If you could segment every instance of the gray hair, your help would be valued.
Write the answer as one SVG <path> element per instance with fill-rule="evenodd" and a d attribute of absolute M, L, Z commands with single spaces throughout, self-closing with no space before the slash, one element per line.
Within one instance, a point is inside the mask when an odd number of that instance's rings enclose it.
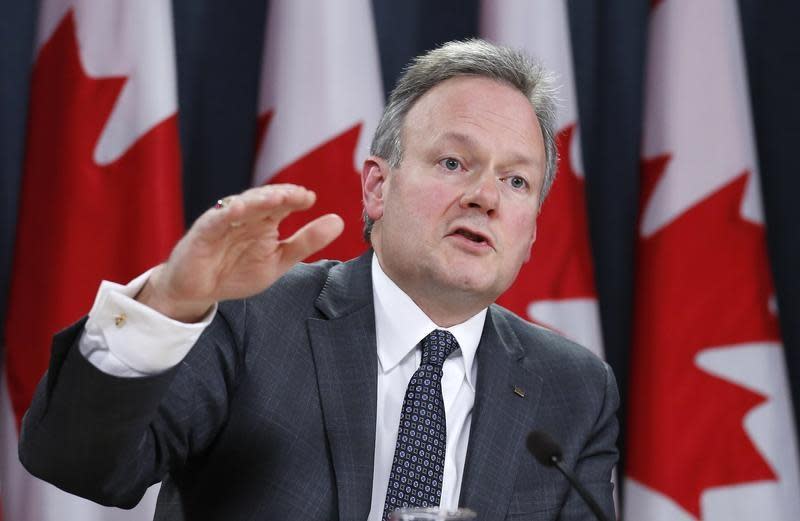
<path fill-rule="evenodd" d="M 419 98 L 439 83 L 454 77 L 471 75 L 484 77 L 508 84 L 518 90 L 527 98 L 534 109 L 543 135 L 546 165 L 544 181 L 540 197 L 540 205 L 545 199 L 555 178 L 557 158 L 555 139 L 556 127 L 556 91 L 551 74 L 545 69 L 522 52 L 507 47 L 495 45 L 480 39 L 472 39 L 464 41 L 453 41 L 416 58 L 403 72 L 391 94 L 375 133 L 370 150 L 371 154 L 385 159 L 391 168 L 399 167 L 403 157 L 402 131 L 406 115 Z M 369 243 L 374 221 L 364 212 L 364 238 Z"/>

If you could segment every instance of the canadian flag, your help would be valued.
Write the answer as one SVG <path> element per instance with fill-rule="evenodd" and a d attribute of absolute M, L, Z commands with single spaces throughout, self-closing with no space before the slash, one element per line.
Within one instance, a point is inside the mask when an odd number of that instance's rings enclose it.
<path fill-rule="evenodd" d="M 664 0 L 652 3 L 643 146 L 642 199 L 637 248 L 636 302 L 628 426 L 625 510 L 626 519 L 726 521 L 751 520 L 787 521 L 800 519 L 797 447 L 766 246 L 741 38 L 736 2 L 697 2 L 690 0 Z"/>
<path fill-rule="evenodd" d="M 556 180 L 538 219 L 537 238 L 530 261 L 523 266 L 515 283 L 498 301 L 521 316 L 558 331 L 602 356 L 603 349 L 589 238 L 577 108 L 566 2 L 561 1 L 535 2 L 517 0 L 501 2 L 486 0 L 482 3 L 481 34 L 490 41 L 527 51 L 555 73 L 561 88 L 563 104 L 559 107 L 557 145 L 560 161 Z"/>
<path fill-rule="evenodd" d="M 259 134 L 253 184 L 274 183 L 296 183 L 317 192 L 317 203 L 307 212 L 290 215 L 282 224 L 282 233 L 289 235 L 315 217 L 327 213 L 338 213 L 346 223 L 344 234 L 314 257 L 346 260 L 360 254 L 366 246 L 361 236 L 361 204 L 360 171 L 383 108 L 383 95 L 374 25 L 370 0 L 351 0 L 344 2 L 330 2 L 323 0 L 272 0 L 268 13 L 259 106 Z"/>
<path fill-rule="evenodd" d="M 156 489 L 152 487 L 139 507 L 131 511 L 106 508 L 68 494 L 29 475 L 19 464 L 16 445 L 19 423 L 48 364 L 51 336 L 89 310 L 101 279 L 124 282 L 164 259 L 183 230 L 180 157 L 178 137 L 172 13 L 170 0 L 121 0 L 109 3 L 87 0 L 46 0 L 41 4 L 36 56 L 32 72 L 27 141 L 5 342 L 6 350 L 0 407 L 0 478 L 5 518 L 12 521 L 83 520 L 152 520 Z"/>

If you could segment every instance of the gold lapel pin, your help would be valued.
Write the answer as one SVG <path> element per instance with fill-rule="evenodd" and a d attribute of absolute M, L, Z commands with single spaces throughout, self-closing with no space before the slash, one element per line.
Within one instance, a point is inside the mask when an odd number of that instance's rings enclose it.
<path fill-rule="evenodd" d="M 513 390 L 516 395 L 523 398 L 525 397 L 525 390 L 522 388 L 518 386 L 514 386 Z"/>

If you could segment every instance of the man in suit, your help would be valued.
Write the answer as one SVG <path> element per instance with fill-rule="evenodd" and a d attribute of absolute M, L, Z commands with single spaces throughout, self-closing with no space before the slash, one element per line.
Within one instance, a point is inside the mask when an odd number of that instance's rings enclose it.
<path fill-rule="evenodd" d="M 288 213 L 312 206 L 315 194 L 299 186 L 277 185 L 256 188 L 221 201 L 196 221 L 166 262 L 124 287 L 104 282 L 88 318 L 55 337 L 51 365 L 24 420 L 19 455 L 28 469 L 58 486 L 101 503 L 131 507 L 150 484 L 163 480 L 156 519 L 383 520 L 396 506 L 466 506 L 477 511 L 481 520 L 524 519 L 592 519 L 589 511 L 561 476 L 526 455 L 525 437 L 532 430 L 547 431 L 562 443 L 565 461 L 597 496 L 606 513 L 613 514 L 611 472 L 617 457 L 617 388 L 609 368 L 583 348 L 526 322 L 492 303 L 514 280 L 536 237 L 536 216 L 554 177 L 553 95 L 546 72 L 519 53 L 479 41 L 450 43 L 416 59 L 393 91 L 362 172 L 365 236 L 373 249 L 347 263 L 327 261 L 308 265 L 297 262 L 326 245 L 342 231 L 342 220 L 333 214 L 315 220 L 286 240 L 278 236 L 277 226 Z"/>

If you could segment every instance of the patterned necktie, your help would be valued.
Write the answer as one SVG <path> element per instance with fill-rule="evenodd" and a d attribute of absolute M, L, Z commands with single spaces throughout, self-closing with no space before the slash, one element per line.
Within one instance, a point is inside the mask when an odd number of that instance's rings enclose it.
<path fill-rule="evenodd" d="M 383 517 L 385 521 L 394 510 L 405 507 L 438 507 L 440 503 L 446 444 L 446 428 L 445 413 L 441 387 L 442 367 L 445 360 L 459 345 L 451 333 L 443 330 L 435 330 L 422 340 L 422 363 L 410 380 L 403 403 L 397 441 L 389 480 Z"/>

